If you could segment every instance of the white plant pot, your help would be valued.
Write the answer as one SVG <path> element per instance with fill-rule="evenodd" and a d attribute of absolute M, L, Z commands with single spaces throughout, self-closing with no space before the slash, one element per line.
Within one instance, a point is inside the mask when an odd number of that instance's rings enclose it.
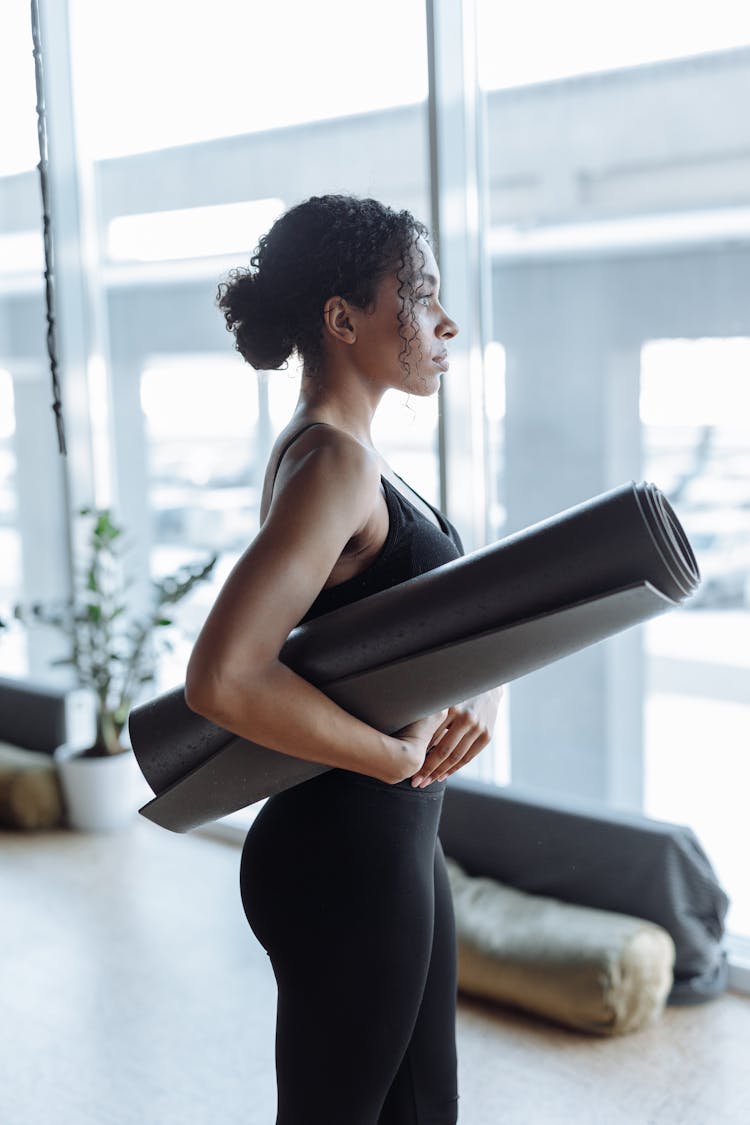
<path fill-rule="evenodd" d="M 132 749 L 104 757 L 82 757 L 80 747 L 64 745 L 56 749 L 55 756 L 66 808 L 68 826 L 75 829 L 94 832 L 113 831 L 126 826 L 133 821 L 138 803 L 137 779 L 138 769 Z"/>

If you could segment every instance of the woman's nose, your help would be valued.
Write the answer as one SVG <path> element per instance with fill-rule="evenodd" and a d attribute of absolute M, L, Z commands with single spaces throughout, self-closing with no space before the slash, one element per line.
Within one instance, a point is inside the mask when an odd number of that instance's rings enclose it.
<path fill-rule="evenodd" d="M 443 318 L 438 328 L 438 334 L 441 338 L 450 339 L 456 336 L 459 331 L 459 326 L 444 312 Z"/>

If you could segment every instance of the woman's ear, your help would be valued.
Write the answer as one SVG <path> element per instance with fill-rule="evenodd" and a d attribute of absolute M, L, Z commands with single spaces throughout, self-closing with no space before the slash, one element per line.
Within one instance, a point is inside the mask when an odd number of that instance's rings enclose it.
<path fill-rule="evenodd" d="M 323 309 L 323 317 L 324 329 L 339 342 L 349 344 L 356 342 L 356 334 L 355 319 L 352 315 L 351 308 L 346 300 L 338 296 L 327 299 Z"/>

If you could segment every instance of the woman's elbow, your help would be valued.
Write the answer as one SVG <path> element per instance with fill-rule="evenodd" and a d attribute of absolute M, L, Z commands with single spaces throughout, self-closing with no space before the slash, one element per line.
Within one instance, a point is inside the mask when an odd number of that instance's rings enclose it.
<path fill-rule="evenodd" d="M 220 681 L 215 664 L 208 665 L 193 653 L 188 663 L 186 671 L 184 690 L 185 701 L 190 710 L 208 719 L 214 719 L 221 708 L 221 698 Z"/>
<path fill-rule="evenodd" d="M 206 710 L 209 706 L 208 697 L 206 690 L 205 682 L 195 669 L 189 665 L 186 674 L 184 688 L 184 696 L 186 704 L 193 712 L 206 717 Z"/>
<path fill-rule="evenodd" d="M 230 666 L 213 661 L 209 664 L 193 655 L 188 664 L 185 681 L 184 695 L 187 706 L 193 711 L 221 726 L 231 725 L 238 715 L 244 714 L 252 694 L 252 686 L 262 679 L 259 667 L 254 673 L 245 661 L 242 662 L 243 674 L 239 680 L 236 674 L 236 665 Z"/>

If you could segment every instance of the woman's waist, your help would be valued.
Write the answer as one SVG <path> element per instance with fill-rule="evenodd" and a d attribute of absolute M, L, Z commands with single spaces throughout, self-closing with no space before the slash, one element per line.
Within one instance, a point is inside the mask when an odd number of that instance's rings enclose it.
<path fill-rule="evenodd" d="M 442 796 L 447 784 L 447 780 L 440 782 L 434 781 L 424 788 L 412 786 L 410 777 L 398 783 L 389 783 L 368 775 L 335 767 L 328 772 L 337 776 L 341 784 L 363 784 L 370 787 L 417 798 L 424 798 L 434 799 Z"/>
<path fill-rule="evenodd" d="M 345 790 L 349 788 L 367 788 L 374 791 L 379 791 L 386 795 L 393 795 L 394 799 L 411 799 L 417 801 L 429 801 L 442 800 L 448 780 L 434 781 L 424 788 L 412 786 L 410 777 L 397 783 L 390 783 L 365 774 L 337 767 L 333 767 L 277 795 L 282 796 L 286 793 L 304 793 L 312 796 L 316 791 Z"/>

